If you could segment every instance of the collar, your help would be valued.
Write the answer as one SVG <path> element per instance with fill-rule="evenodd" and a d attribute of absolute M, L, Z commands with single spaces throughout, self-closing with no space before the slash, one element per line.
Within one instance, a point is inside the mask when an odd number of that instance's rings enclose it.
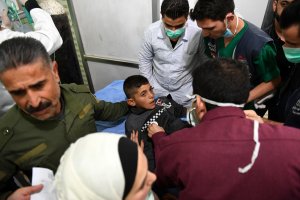
<path fill-rule="evenodd" d="M 245 115 L 242 109 L 234 107 L 217 107 L 211 110 L 210 110 L 206 113 L 201 121 L 207 121 L 214 120 L 220 118 L 232 117 L 245 118 Z"/>
<path fill-rule="evenodd" d="M 63 95 L 61 95 L 60 100 L 61 106 L 61 110 L 59 114 L 49 119 L 50 120 L 63 120 L 64 116 L 65 104 L 64 100 Z"/>

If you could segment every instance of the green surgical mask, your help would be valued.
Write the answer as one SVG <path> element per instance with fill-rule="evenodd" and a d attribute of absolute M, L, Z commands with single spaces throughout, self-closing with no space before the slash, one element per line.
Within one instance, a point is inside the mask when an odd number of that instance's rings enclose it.
<path fill-rule="evenodd" d="M 181 27 L 183 28 L 175 29 L 177 30 L 173 31 L 169 29 L 165 28 L 166 35 L 171 39 L 175 39 L 180 37 L 181 36 L 182 36 L 185 31 L 185 27 Z"/>
<path fill-rule="evenodd" d="M 283 45 L 283 49 L 285 56 L 289 62 L 294 63 L 300 63 L 300 48 L 294 48 L 284 47 Z"/>

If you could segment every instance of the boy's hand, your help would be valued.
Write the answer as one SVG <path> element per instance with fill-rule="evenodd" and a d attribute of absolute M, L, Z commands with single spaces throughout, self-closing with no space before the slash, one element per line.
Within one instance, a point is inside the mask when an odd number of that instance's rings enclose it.
<path fill-rule="evenodd" d="M 138 134 L 138 131 L 133 130 L 131 134 L 131 135 L 130 139 L 137 144 L 139 145 L 137 146 L 140 146 L 143 151 L 144 149 L 144 143 L 142 139 L 140 144 L 138 138 L 138 136 L 139 132 Z"/>
<path fill-rule="evenodd" d="M 149 125 L 147 129 L 148 133 L 148 135 L 151 139 L 152 137 L 152 136 L 158 132 L 165 132 L 165 130 L 161 127 L 157 125 L 159 124 L 155 123 L 153 123 Z"/>

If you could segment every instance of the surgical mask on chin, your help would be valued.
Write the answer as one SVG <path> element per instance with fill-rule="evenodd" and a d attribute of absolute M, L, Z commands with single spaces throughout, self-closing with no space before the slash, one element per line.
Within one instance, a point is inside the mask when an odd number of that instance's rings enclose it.
<path fill-rule="evenodd" d="M 294 63 L 300 63 L 300 48 L 294 48 L 284 47 L 283 45 L 283 50 L 286 58 L 289 62 Z"/>
<path fill-rule="evenodd" d="M 226 29 L 224 33 L 223 32 L 223 37 L 228 38 L 229 37 L 233 37 L 234 35 L 230 29 L 228 27 L 228 21 L 226 18 L 225 22 L 226 26 Z"/>
<path fill-rule="evenodd" d="M 232 37 L 233 37 L 233 34 L 230 29 L 226 28 L 226 30 L 223 35 L 223 37 L 227 38 Z"/>
<path fill-rule="evenodd" d="M 175 39 L 180 37 L 181 36 L 182 36 L 185 31 L 185 27 L 181 27 L 183 28 L 175 29 L 177 30 L 173 31 L 169 29 L 165 28 L 166 35 L 171 39 Z"/>
<path fill-rule="evenodd" d="M 202 97 L 201 96 L 201 100 L 205 102 L 205 103 L 209 103 L 209 104 L 221 107 L 234 107 L 243 108 L 245 104 L 240 104 L 228 103 L 218 102 Z M 200 119 L 198 117 L 196 112 L 196 108 L 194 106 L 193 108 L 187 111 L 187 122 L 193 126 L 195 126 L 200 123 Z M 191 99 L 195 99 L 196 97 L 196 95 L 191 95 L 193 96 L 187 95 L 186 96 Z"/>

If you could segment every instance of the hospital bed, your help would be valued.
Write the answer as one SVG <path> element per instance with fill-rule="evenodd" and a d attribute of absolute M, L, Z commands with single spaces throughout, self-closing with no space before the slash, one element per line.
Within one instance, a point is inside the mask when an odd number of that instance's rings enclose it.
<path fill-rule="evenodd" d="M 123 86 L 124 80 L 116 80 L 111 83 L 102 89 L 96 92 L 95 94 L 96 98 L 102 100 L 110 102 L 114 102 L 125 101 L 126 99 L 125 93 L 123 91 Z M 98 133 L 99 132 L 108 132 L 112 133 L 125 134 L 125 121 L 126 117 L 124 117 L 114 122 L 100 121 L 96 121 L 96 125 Z"/>

